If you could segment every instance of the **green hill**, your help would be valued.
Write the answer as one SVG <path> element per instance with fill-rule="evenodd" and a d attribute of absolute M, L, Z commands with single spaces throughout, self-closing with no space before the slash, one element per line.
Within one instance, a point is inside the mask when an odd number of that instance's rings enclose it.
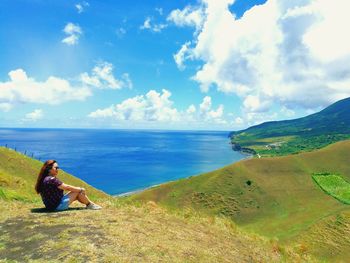
<path fill-rule="evenodd" d="M 0 147 L 0 198 L 8 200 L 19 200 L 31 202 L 35 201 L 40 202 L 41 200 L 40 195 L 37 195 L 34 190 L 34 186 L 36 182 L 38 174 L 42 166 L 42 162 L 30 158 L 13 150 L 2 147 Z M 86 188 L 92 198 L 96 199 L 108 197 L 108 195 L 94 188 L 77 178 L 62 171 L 60 171 L 59 177 L 64 182 L 68 184 L 79 186 Z"/>
<path fill-rule="evenodd" d="M 188 208 L 210 215 L 222 215 L 231 219 L 245 229 L 271 238 L 275 237 L 285 244 L 299 246 L 303 250 L 312 252 L 314 256 L 329 260 L 350 260 L 350 207 L 324 192 L 313 180 L 312 175 L 316 173 L 329 173 L 341 175 L 345 181 L 350 182 L 350 140 L 333 144 L 317 151 L 288 156 L 269 158 L 257 158 L 247 159 L 212 172 L 162 185 L 131 196 L 129 199 L 135 201 L 154 201 L 172 210 Z"/>
<path fill-rule="evenodd" d="M 334 142 L 350 138 L 350 97 L 339 101 L 319 112 L 302 118 L 291 120 L 267 122 L 259 125 L 253 126 L 247 129 L 230 133 L 231 140 L 235 149 L 246 148 L 252 149 L 257 153 L 264 156 L 286 155 L 287 154 L 303 152 L 321 148 Z"/>
<path fill-rule="evenodd" d="M 74 204 L 70 210 L 61 212 L 46 212 L 40 199 L 34 191 L 34 184 L 42 163 L 9 149 L 0 147 L 0 262 L 233 262 L 291 262 L 312 261 L 312 257 L 291 247 L 282 245 L 276 240 L 261 237 L 255 234 L 246 233 L 230 220 L 216 216 L 207 216 L 191 211 L 183 211 L 179 213 L 170 213 L 153 202 L 135 206 L 125 203 L 120 198 L 113 198 L 66 173 L 60 172 L 59 176 L 64 182 L 85 187 L 89 196 L 103 206 L 102 210 L 97 211 L 85 210 L 81 204 Z"/>

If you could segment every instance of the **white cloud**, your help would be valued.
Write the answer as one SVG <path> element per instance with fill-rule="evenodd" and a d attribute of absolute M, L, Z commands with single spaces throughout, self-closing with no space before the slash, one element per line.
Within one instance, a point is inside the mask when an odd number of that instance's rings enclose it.
<path fill-rule="evenodd" d="M 262 101 L 259 96 L 248 95 L 244 100 L 243 103 L 244 108 L 249 112 L 265 112 L 267 111 L 270 104 L 270 102 L 268 101 Z"/>
<path fill-rule="evenodd" d="M 24 120 L 25 121 L 34 121 L 34 122 L 43 118 L 43 111 L 40 109 L 35 109 L 34 111 L 26 114 Z"/>
<path fill-rule="evenodd" d="M 154 24 L 152 21 L 151 17 L 147 17 L 144 22 L 142 26 L 140 26 L 140 29 L 143 30 L 149 30 L 153 32 L 158 33 L 160 32 L 167 27 L 167 24 Z"/>
<path fill-rule="evenodd" d="M 94 112 L 90 113 L 88 116 L 92 118 L 104 118 L 113 117 L 115 115 L 114 108 L 112 105 L 111 107 L 103 109 L 98 109 Z"/>
<path fill-rule="evenodd" d="M 155 121 L 159 122 L 176 121 L 179 115 L 177 110 L 172 106 L 173 102 L 169 100 L 171 93 L 167 90 L 163 89 L 161 94 L 151 89 L 145 96 L 142 95 L 131 98 L 125 100 L 119 104 L 115 105 L 105 109 L 100 109 L 96 111 L 89 114 L 89 117 L 96 118 L 101 118 L 112 117 L 117 120 L 138 121 L 144 121 L 151 122 Z"/>
<path fill-rule="evenodd" d="M 120 79 L 115 78 L 112 72 L 113 70 L 113 64 L 106 62 L 101 62 L 94 67 L 90 76 L 87 72 L 82 73 L 80 76 L 81 81 L 85 84 L 91 86 L 102 89 L 120 89 L 125 87 L 132 88 L 132 81 L 127 73 L 122 74 Z"/>
<path fill-rule="evenodd" d="M 0 103 L 0 111 L 6 112 L 10 111 L 13 107 L 14 106 L 10 103 L 9 103 L 4 102 Z"/>
<path fill-rule="evenodd" d="M 194 46 L 186 46 L 186 53 L 183 45 L 174 58 L 180 69 L 184 65 L 184 61 L 196 59 L 204 62 L 202 66 L 192 78 L 199 83 L 202 91 L 206 92 L 215 85 L 220 92 L 237 94 L 243 101 L 243 110 L 246 114 L 250 114 L 247 119 L 259 121 L 263 117 L 270 119 L 275 115 L 268 113 L 271 105 L 278 105 L 291 109 L 301 107 L 305 109 L 314 108 L 327 105 L 342 98 L 350 96 L 350 39 L 347 26 L 350 22 L 350 17 L 347 12 L 350 8 L 350 2 L 346 0 L 327 1 L 323 0 L 302 0 L 298 1 L 278 0 L 268 0 L 265 4 L 253 7 L 238 19 L 230 12 L 229 7 L 234 1 L 230 0 L 201 0 L 200 5 L 195 9 L 189 6 L 181 10 L 174 10 L 169 16 L 169 20 L 180 26 L 189 26 L 200 25 L 191 42 Z M 205 16 L 196 23 L 194 23 L 189 10 L 197 10 Z"/>
<path fill-rule="evenodd" d="M 219 105 L 219 107 L 215 110 L 212 109 L 212 104 L 211 97 L 207 96 L 205 96 L 201 104 L 199 106 L 199 111 L 200 119 L 203 120 L 209 121 L 220 122 L 225 123 L 225 120 L 222 119 L 224 108 L 224 106 L 223 105 Z"/>
<path fill-rule="evenodd" d="M 89 5 L 89 3 L 85 1 L 82 2 L 75 5 L 75 7 L 76 7 L 79 14 L 83 12 L 86 6 L 87 8 Z"/>
<path fill-rule="evenodd" d="M 185 60 L 190 58 L 191 57 L 191 53 L 188 51 L 190 50 L 189 47 L 191 43 L 192 42 L 186 42 L 186 43 L 182 45 L 181 49 L 173 56 L 178 68 L 181 70 L 184 70 L 185 68 L 184 62 Z"/>
<path fill-rule="evenodd" d="M 159 13 L 159 15 L 161 15 L 162 17 L 163 13 L 163 9 L 161 8 L 155 8 L 155 11 Z"/>
<path fill-rule="evenodd" d="M 116 30 L 116 34 L 118 37 L 119 38 L 123 38 L 123 37 L 126 33 L 126 29 L 122 27 L 121 27 L 117 29 Z"/>
<path fill-rule="evenodd" d="M 18 69 L 9 72 L 10 81 L 0 82 L 0 101 L 1 109 L 5 111 L 11 109 L 14 105 L 22 103 L 35 103 L 56 105 L 68 101 L 82 101 L 92 95 L 90 89 L 83 87 L 74 87 L 66 80 L 57 77 L 51 76 L 45 81 L 41 82 L 27 76 L 26 72 L 22 69 Z"/>
<path fill-rule="evenodd" d="M 129 121 L 141 123 L 150 122 L 168 123 L 169 125 L 173 123 L 192 123 L 194 126 L 198 124 L 203 125 L 203 123 L 227 124 L 226 120 L 223 119 L 223 113 L 224 109 L 223 105 L 219 105 L 217 109 L 212 109 L 211 97 L 207 96 L 203 99 L 203 101 L 199 106 L 197 111 L 196 106 L 192 104 L 184 111 L 176 109 L 173 105 L 173 101 L 170 100 L 171 94 L 168 90 L 163 89 L 161 93 L 151 89 L 146 95 L 140 95 L 125 100 L 120 103 L 104 109 L 98 109 L 87 116 L 96 119 L 109 119 L 112 121 Z"/>
<path fill-rule="evenodd" d="M 67 24 L 63 30 L 63 32 L 68 36 L 62 40 L 62 43 L 64 43 L 68 45 L 74 45 L 78 44 L 78 41 L 82 33 L 82 31 L 79 25 L 76 25 L 72 23 L 67 23 Z"/>
<path fill-rule="evenodd" d="M 171 11 L 167 18 L 167 21 L 171 22 L 178 26 L 182 27 L 187 26 L 193 26 L 197 29 L 200 29 L 204 21 L 205 17 L 204 9 L 202 6 L 196 7 L 190 6 L 188 6 L 181 10 L 178 9 Z"/>
<path fill-rule="evenodd" d="M 295 115 L 295 111 L 292 110 L 287 108 L 288 107 L 283 106 L 281 110 L 281 113 L 285 116 L 289 118 L 294 117 Z"/>
<path fill-rule="evenodd" d="M 240 117 L 236 117 L 234 121 L 234 123 L 238 125 L 242 125 L 244 122 L 242 118 Z"/>
<path fill-rule="evenodd" d="M 78 13 L 82 13 L 83 12 L 85 8 L 89 6 L 89 3 L 85 1 L 82 2 L 75 5 L 76 9 L 77 7 Z"/>
<path fill-rule="evenodd" d="M 196 107 L 192 104 L 187 108 L 186 113 L 190 115 L 195 113 L 196 111 Z"/>
<path fill-rule="evenodd" d="M 151 29 L 151 23 L 150 25 L 151 19 L 150 17 L 147 17 L 145 20 L 143 25 L 139 27 L 141 28 L 139 29 Z"/>

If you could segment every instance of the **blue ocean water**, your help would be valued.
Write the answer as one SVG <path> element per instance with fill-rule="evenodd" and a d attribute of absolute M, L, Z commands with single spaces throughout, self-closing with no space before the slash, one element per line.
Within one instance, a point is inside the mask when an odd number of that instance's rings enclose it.
<path fill-rule="evenodd" d="M 44 161 L 48 159 L 55 159 L 63 170 L 110 194 L 115 195 L 138 190 L 162 183 L 210 171 L 240 160 L 246 156 L 234 151 L 229 143 L 228 132 L 216 131 L 167 131 L 113 130 L 63 129 L 19 129 L 1 128 L 0 133 L 0 146 L 7 146 L 29 155 L 33 154 L 34 158 Z"/>

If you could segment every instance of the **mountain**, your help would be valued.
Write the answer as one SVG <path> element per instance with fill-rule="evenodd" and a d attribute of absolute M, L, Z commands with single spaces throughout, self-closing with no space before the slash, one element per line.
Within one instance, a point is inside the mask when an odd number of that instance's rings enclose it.
<path fill-rule="evenodd" d="M 312 177 L 314 173 L 326 173 L 339 174 L 348 184 L 347 190 L 350 194 L 350 168 L 349 164 L 350 154 L 350 139 L 327 146 L 322 149 L 310 152 L 280 157 L 254 158 L 247 159 L 215 171 L 181 180 L 164 184 L 134 195 L 129 199 L 143 202 L 154 201 L 172 211 L 192 210 L 209 215 L 220 215 L 230 219 L 244 229 L 271 238 L 275 238 L 284 244 L 297 247 L 306 252 L 307 251 L 319 259 L 334 262 L 347 262 L 350 258 L 350 207 L 324 192 L 314 181 Z"/>
<path fill-rule="evenodd" d="M 335 103 L 317 113 L 305 117 L 291 120 L 266 122 L 249 128 L 231 133 L 231 141 L 235 150 L 253 149 L 253 153 L 258 153 L 263 156 L 270 156 L 292 154 L 321 148 L 334 142 L 350 138 L 350 98 L 346 98 Z"/>

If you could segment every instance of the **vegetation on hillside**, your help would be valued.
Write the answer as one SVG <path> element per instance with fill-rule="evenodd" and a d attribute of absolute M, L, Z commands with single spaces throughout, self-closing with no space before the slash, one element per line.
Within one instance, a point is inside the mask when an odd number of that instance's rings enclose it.
<path fill-rule="evenodd" d="M 189 211 L 185 211 L 181 214 L 172 214 L 153 203 L 137 206 L 121 204 L 118 200 L 102 201 L 103 211 L 82 210 L 75 206 L 72 210 L 56 213 L 44 213 L 36 205 L 15 201 L 7 202 L 0 200 L 0 205 L 4 210 L 0 217 L 0 262 L 127 262 L 233 262 L 291 262 L 313 262 L 312 257 L 292 247 L 284 246 L 275 240 L 264 238 L 242 231 L 229 220 L 218 217 L 205 217 Z"/>
<path fill-rule="evenodd" d="M 343 141 L 313 152 L 274 158 L 248 159 L 209 173 L 161 185 L 129 197 L 129 199 L 143 202 L 154 201 L 173 211 L 186 207 L 195 211 L 199 211 L 207 215 L 220 215 L 229 218 L 246 230 L 272 238 L 277 238 L 285 244 L 297 244 L 306 251 L 312 245 L 310 240 L 305 238 L 314 225 L 319 224 L 330 217 L 337 216 L 344 217 L 344 223 L 337 228 L 343 233 L 341 237 L 337 236 L 339 232 L 332 232 L 325 229 L 317 228 L 319 234 L 330 240 L 346 239 L 340 243 L 328 244 L 328 250 L 337 249 L 336 254 L 326 254 L 313 248 L 315 256 L 327 261 L 333 258 L 341 260 L 349 259 L 346 244 L 350 244 L 350 219 L 349 215 L 350 207 L 324 193 L 313 181 L 311 174 L 326 171 L 342 174 L 346 180 L 350 180 L 350 168 L 349 164 L 350 152 L 350 141 Z"/>
<path fill-rule="evenodd" d="M 328 173 L 317 173 L 312 176 L 315 182 L 328 194 L 332 196 L 342 202 L 350 205 L 350 184 L 339 175 Z"/>
<path fill-rule="evenodd" d="M 343 140 L 350 139 L 350 98 L 348 98 L 337 102 L 317 113 L 301 118 L 292 120 L 268 122 L 257 125 L 241 131 L 232 132 L 230 135 L 232 144 L 234 149 L 247 148 L 254 150 L 255 153 L 261 156 L 279 156 L 311 151 L 322 148 L 330 144 Z"/>
<path fill-rule="evenodd" d="M 42 166 L 42 162 L 33 159 L 27 156 L 10 149 L 4 147 L 0 147 L 0 198 L 7 200 L 17 200 L 30 202 L 35 201 L 40 202 L 41 200 L 40 195 L 36 194 L 34 188 L 38 174 Z M 64 182 L 68 184 L 79 186 L 86 188 L 89 193 L 90 197 L 96 200 L 109 196 L 103 192 L 96 189 L 87 184 L 83 181 L 60 170 L 59 178 Z"/>
<path fill-rule="evenodd" d="M 127 204 L 120 199 L 111 197 L 99 191 L 66 173 L 60 173 L 60 177 L 67 183 L 84 186 L 89 194 L 103 206 L 102 210 L 97 211 L 87 210 L 80 204 L 76 203 L 70 210 L 61 212 L 48 212 L 43 208 L 43 204 L 34 191 L 34 185 L 37 173 L 41 167 L 41 163 L 9 149 L 0 148 L 0 178 L 1 186 L 0 205 L 1 209 L 0 218 L 0 262 L 183 262 L 246 262 L 250 261 L 259 262 L 280 262 L 313 261 L 312 257 L 292 247 L 281 245 L 277 240 L 261 237 L 255 234 L 249 234 L 242 230 L 230 220 L 219 216 L 206 216 L 190 210 L 183 210 L 176 213 L 170 213 L 152 201 L 142 205 Z"/>

